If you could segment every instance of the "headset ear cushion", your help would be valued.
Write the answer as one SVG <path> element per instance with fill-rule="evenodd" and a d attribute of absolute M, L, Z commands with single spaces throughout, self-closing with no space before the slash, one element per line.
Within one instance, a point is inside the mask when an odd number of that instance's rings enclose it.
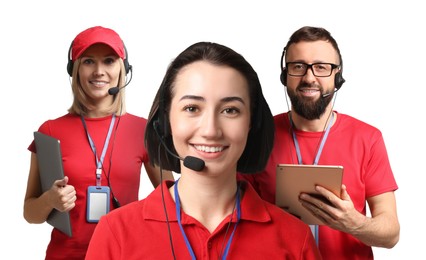
<path fill-rule="evenodd" d="M 67 65 L 67 71 L 70 77 L 72 77 L 73 68 L 73 64 L 72 60 L 69 59 Z"/>
<path fill-rule="evenodd" d="M 281 73 L 280 78 L 281 82 L 285 87 L 287 84 L 287 72 L 285 68 L 284 68 Z"/>
<path fill-rule="evenodd" d="M 130 65 L 128 60 L 126 59 L 123 60 L 124 66 L 124 70 L 126 71 L 126 75 L 129 74 L 130 71 L 132 71 L 132 65 Z"/>
<path fill-rule="evenodd" d="M 160 136 L 165 138 L 165 137 L 169 136 L 170 132 L 170 126 L 166 115 L 158 115 L 157 119 L 153 120 L 153 124 L 154 128 Z"/>
<path fill-rule="evenodd" d="M 127 75 L 131 69 L 132 66 L 130 65 L 127 59 L 127 58 L 123 60 L 126 74 Z"/>
<path fill-rule="evenodd" d="M 125 53 L 125 58 L 123 60 L 124 65 L 125 69 L 126 75 L 132 70 L 132 65 L 130 65 L 128 57 L 128 52 L 126 46 L 123 41 L 123 45 Z"/>
<path fill-rule="evenodd" d="M 67 67 L 67 71 L 70 77 L 72 77 L 73 67 L 73 62 L 71 57 L 71 53 L 73 44 L 73 41 L 72 41 L 69 47 L 67 55 L 67 61 L 68 59 Z"/>
<path fill-rule="evenodd" d="M 338 91 L 340 89 L 345 81 L 346 80 L 342 77 L 342 73 L 341 72 L 337 72 L 335 75 L 335 87 Z"/>

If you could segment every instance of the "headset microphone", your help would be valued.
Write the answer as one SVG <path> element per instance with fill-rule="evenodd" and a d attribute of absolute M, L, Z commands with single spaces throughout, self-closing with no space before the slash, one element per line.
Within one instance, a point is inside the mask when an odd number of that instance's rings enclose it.
<path fill-rule="evenodd" d="M 130 78 L 129 80 L 124 86 L 120 87 L 116 86 L 117 87 L 113 87 L 108 90 L 108 94 L 111 95 L 116 95 L 119 91 L 127 86 L 131 82 L 133 74 L 132 71 L 132 67 L 130 64 L 129 68 L 129 72 L 131 72 Z"/>
<path fill-rule="evenodd" d="M 322 98 L 325 98 L 335 93 L 340 89 L 336 88 L 334 91 L 327 93 L 321 95 Z"/>
<path fill-rule="evenodd" d="M 186 156 L 183 160 L 184 166 L 194 171 L 201 171 L 203 170 L 205 166 L 205 162 L 202 159 L 191 156 Z M 181 161 L 183 159 L 179 157 L 178 157 Z M 169 153 L 171 152 L 167 150 Z"/>
<path fill-rule="evenodd" d="M 119 92 L 120 88 L 118 87 L 112 87 L 114 88 L 110 88 L 108 91 L 109 95 L 115 95 Z"/>
<path fill-rule="evenodd" d="M 194 171 L 201 171 L 205 168 L 205 163 L 202 159 L 191 156 L 187 156 L 184 158 L 181 157 L 169 150 L 169 149 L 165 143 L 162 136 L 161 137 L 158 131 L 158 125 L 159 123 L 156 119 L 153 124 L 154 129 L 158 136 L 161 143 L 168 153 L 177 159 L 183 161 L 184 166 Z"/>

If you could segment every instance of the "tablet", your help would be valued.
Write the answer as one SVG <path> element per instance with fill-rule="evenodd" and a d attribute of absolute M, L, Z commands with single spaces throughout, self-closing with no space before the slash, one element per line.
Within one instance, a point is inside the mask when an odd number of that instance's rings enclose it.
<path fill-rule="evenodd" d="M 64 177 L 62 162 L 62 157 L 59 140 L 39 132 L 34 132 L 34 139 L 36 147 L 36 152 L 40 175 L 40 180 L 43 193 L 44 192 L 49 189 L 56 180 L 65 178 Z M 71 237 L 72 235 L 69 212 L 61 212 L 53 208 L 46 221 L 46 222 Z"/>
<path fill-rule="evenodd" d="M 300 193 L 308 193 L 312 195 L 320 195 L 315 189 L 316 184 L 322 186 L 334 193 L 335 195 L 340 197 L 343 173 L 343 166 L 317 165 L 282 164 L 276 166 L 276 205 L 284 209 L 293 215 L 299 218 L 307 224 L 313 225 L 314 224 L 319 225 L 323 224 L 321 220 L 317 218 L 306 209 L 302 205 L 299 201 L 299 197 Z"/>

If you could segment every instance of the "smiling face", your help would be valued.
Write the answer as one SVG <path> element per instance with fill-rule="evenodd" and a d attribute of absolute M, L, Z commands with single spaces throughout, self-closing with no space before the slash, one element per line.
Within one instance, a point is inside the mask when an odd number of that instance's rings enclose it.
<path fill-rule="evenodd" d="M 205 61 L 198 61 L 183 67 L 177 75 L 173 88 L 173 95 L 169 114 L 174 146 L 178 154 L 182 157 L 190 155 L 200 158 L 206 162 L 205 171 L 220 173 L 231 170 L 235 172 L 237 167 L 237 162 L 245 148 L 250 127 L 250 101 L 247 81 L 238 71 L 230 67 L 213 65 Z"/>
<path fill-rule="evenodd" d="M 333 96 L 332 94 L 325 98 L 321 96 L 327 93 L 332 93 L 334 89 L 334 84 L 335 74 L 339 69 L 333 69 L 332 74 L 328 77 L 316 77 L 313 73 L 311 68 L 309 68 L 304 76 L 294 76 L 288 75 L 287 80 L 287 92 L 291 100 L 292 106 L 296 113 L 309 120 L 318 119 L 325 111 Z M 332 44 L 326 41 L 319 40 L 311 42 L 302 41 L 290 45 L 286 53 L 286 62 L 302 62 L 307 64 L 318 63 L 325 63 L 340 64 L 340 63 L 337 51 L 333 48 Z"/>
<path fill-rule="evenodd" d="M 94 44 L 87 49 L 82 55 L 78 73 L 79 73 L 79 81 L 84 91 L 93 104 L 103 104 L 110 105 L 113 100 L 113 96 L 109 95 L 108 91 L 110 88 L 118 86 L 120 74 L 120 67 L 119 56 L 108 46 L 104 44 Z"/>

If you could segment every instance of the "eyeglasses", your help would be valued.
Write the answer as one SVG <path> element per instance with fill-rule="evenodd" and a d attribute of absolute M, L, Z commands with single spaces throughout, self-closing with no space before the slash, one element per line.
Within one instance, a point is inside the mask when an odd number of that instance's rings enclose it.
<path fill-rule="evenodd" d="M 311 69 L 314 76 L 319 77 L 329 77 L 332 73 L 333 69 L 340 67 L 340 65 L 338 65 L 330 63 L 318 63 L 308 64 L 301 62 L 288 62 L 287 64 L 286 62 L 286 67 L 288 75 L 293 76 L 297 76 L 299 77 L 304 76 L 309 68 Z"/>

